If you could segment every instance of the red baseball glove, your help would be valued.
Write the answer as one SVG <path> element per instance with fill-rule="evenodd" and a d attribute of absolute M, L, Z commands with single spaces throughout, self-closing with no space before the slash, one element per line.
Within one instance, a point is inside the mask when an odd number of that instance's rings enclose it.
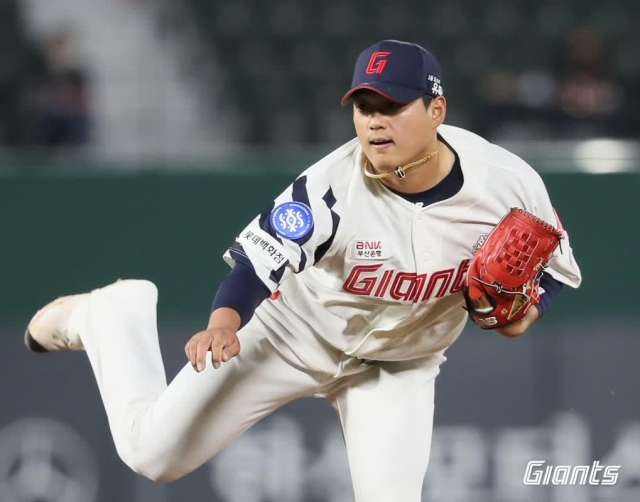
<path fill-rule="evenodd" d="M 466 286 L 464 293 L 467 309 L 473 321 L 484 329 L 494 329 L 514 322 L 522 318 L 531 306 L 539 303 L 540 297 L 539 286 L 541 277 L 562 237 L 562 232 L 544 221 L 521 209 L 513 208 L 496 226 L 474 256 L 467 273 Z"/>

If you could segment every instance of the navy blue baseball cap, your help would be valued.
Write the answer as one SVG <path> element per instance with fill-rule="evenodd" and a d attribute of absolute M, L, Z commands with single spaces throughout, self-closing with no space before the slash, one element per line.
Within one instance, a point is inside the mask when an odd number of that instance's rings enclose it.
<path fill-rule="evenodd" d="M 384 40 L 374 44 L 362 51 L 357 60 L 354 71 L 351 88 L 344 96 L 342 100 L 342 106 L 346 105 L 348 101 L 354 92 L 361 89 L 368 89 L 376 92 L 395 102 L 406 104 L 426 95 L 434 97 L 443 95 L 441 70 L 439 62 L 429 51 L 416 44 L 393 40 Z"/>

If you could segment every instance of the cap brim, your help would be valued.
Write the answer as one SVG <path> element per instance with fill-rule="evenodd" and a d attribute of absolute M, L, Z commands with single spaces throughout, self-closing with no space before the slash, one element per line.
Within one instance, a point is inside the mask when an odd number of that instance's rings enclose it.
<path fill-rule="evenodd" d="M 365 83 L 355 86 L 346 93 L 342 99 L 341 105 L 345 106 L 356 91 L 365 89 L 373 91 L 394 102 L 405 104 L 410 103 L 418 99 L 424 95 L 424 91 L 418 90 L 395 84 L 377 82 L 375 83 Z"/>

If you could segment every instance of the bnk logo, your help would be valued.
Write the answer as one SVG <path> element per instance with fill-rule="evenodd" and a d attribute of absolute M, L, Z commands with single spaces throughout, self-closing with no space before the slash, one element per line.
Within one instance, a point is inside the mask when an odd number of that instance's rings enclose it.
<path fill-rule="evenodd" d="M 368 66 L 366 70 L 366 74 L 370 75 L 375 74 L 382 74 L 386 66 L 387 62 L 386 56 L 390 56 L 391 52 L 382 52 L 378 51 L 373 53 L 370 59 Z"/>
<path fill-rule="evenodd" d="M 559 466 L 545 465 L 547 461 L 533 461 L 528 462 L 523 481 L 525 485 L 545 485 L 574 486 L 578 485 L 583 486 L 588 484 L 594 486 L 611 486 L 616 484 L 621 466 L 605 466 L 596 461 L 591 465 L 575 466 L 563 465 Z"/>

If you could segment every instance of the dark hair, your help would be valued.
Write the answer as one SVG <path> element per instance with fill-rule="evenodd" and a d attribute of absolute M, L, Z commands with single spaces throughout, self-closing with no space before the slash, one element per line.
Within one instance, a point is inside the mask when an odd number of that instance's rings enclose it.
<path fill-rule="evenodd" d="M 423 98 L 424 107 L 428 109 L 430 105 L 433 100 L 433 97 L 429 95 L 424 95 Z"/>

